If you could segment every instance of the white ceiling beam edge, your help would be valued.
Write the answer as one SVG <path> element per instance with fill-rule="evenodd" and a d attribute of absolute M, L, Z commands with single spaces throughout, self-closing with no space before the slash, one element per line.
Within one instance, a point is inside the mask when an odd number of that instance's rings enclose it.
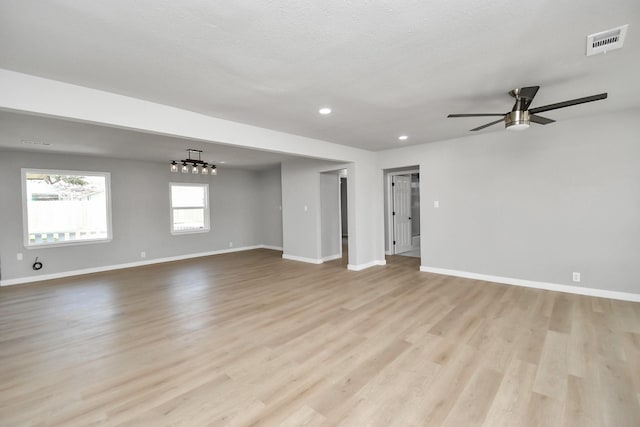
<path fill-rule="evenodd" d="M 334 161 L 350 162 L 372 155 L 370 151 L 338 144 L 217 118 L 157 103 L 3 69 L 0 69 L 0 109 L 29 113 L 152 133 L 273 152 L 283 153 Z"/>

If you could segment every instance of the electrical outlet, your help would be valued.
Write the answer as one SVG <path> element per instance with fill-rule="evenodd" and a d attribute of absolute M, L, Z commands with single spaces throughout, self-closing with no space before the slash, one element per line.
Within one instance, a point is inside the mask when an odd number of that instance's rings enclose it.
<path fill-rule="evenodd" d="M 22 261 L 23 259 L 23 254 L 21 253 L 17 253 L 17 257 L 16 255 L 17 261 Z"/>
<path fill-rule="evenodd" d="M 233 247 L 233 242 L 231 241 L 230 240 L 229 245 L 230 248 Z"/>
<path fill-rule="evenodd" d="M 439 201 L 434 201 L 434 208 L 439 208 Z"/>
<path fill-rule="evenodd" d="M 573 282 L 580 282 L 581 280 L 581 273 L 579 272 L 573 272 L 572 274 L 572 278 Z"/>
<path fill-rule="evenodd" d="M 142 259 L 143 258 L 146 258 L 146 253 L 145 251 L 141 251 L 140 255 Z"/>

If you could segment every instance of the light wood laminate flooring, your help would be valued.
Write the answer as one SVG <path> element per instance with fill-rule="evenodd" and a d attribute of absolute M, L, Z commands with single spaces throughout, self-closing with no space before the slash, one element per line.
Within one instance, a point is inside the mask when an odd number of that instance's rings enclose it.
<path fill-rule="evenodd" d="M 389 257 L 389 265 L 356 272 L 346 271 L 343 259 L 317 266 L 281 259 L 279 251 L 255 250 L 43 282 L 0 289 L 0 426 L 252 426 L 640 426 L 640 304 L 537 290 L 418 272 L 419 258 Z"/>

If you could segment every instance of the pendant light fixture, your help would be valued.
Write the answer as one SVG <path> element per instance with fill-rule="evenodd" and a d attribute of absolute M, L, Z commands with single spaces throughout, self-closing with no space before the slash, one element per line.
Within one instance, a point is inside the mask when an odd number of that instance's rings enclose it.
<path fill-rule="evenodd" d="M 187 149 L 188 154 L 188 158 L 178 161 L 174 160 L 170 162 L 170 171 L 175 174 L 179 171 L 186 174 L 188 173 L 195 174 L 210 175 L 214 176 L 217 175 L 217 169 L 216 165 L 207 163 L 201 159 L 202 150 L 192 149 Z M 192 157 L 192 153 L 197 153 L 197 159 Z M 178 162 L 182 164 L 179 168 Z"/>

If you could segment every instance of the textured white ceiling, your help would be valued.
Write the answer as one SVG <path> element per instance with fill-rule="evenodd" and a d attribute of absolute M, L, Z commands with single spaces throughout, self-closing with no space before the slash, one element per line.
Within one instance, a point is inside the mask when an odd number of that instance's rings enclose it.
<path fill-rule="evenodd" d="M 295 1 L 240 0 L 231 2 L 137 0 L 112 0 L 103 2 L 0 0 L 0 67 L 167 104 L 218 117 L 373 150 L 434 141 L 467 135 L 469 129 L 486 122 L 483 118 L 445 119 L 448 113 L 509 111 L 513 103 L 506 93 L 515 87 L 542 85 L 533 106 L 609 91 L 609 99 L 544 114 L 557 120 L 640 106 L 640 90 L 637 80 L 640 64 L 640 0 L 546 0 L 519 2 L 511 0 Z M 630 24 L 624 49 L 590 58 L 585 57 L 585 35 L 623 24 Z M 327 117 L 316 114 L 320 105 L 331 105 L 335 113 Z M 405 133 L 411 138 L 402 144 L 396 138 Z M 489 131 L 502 131 L 497 125 Z"/>

